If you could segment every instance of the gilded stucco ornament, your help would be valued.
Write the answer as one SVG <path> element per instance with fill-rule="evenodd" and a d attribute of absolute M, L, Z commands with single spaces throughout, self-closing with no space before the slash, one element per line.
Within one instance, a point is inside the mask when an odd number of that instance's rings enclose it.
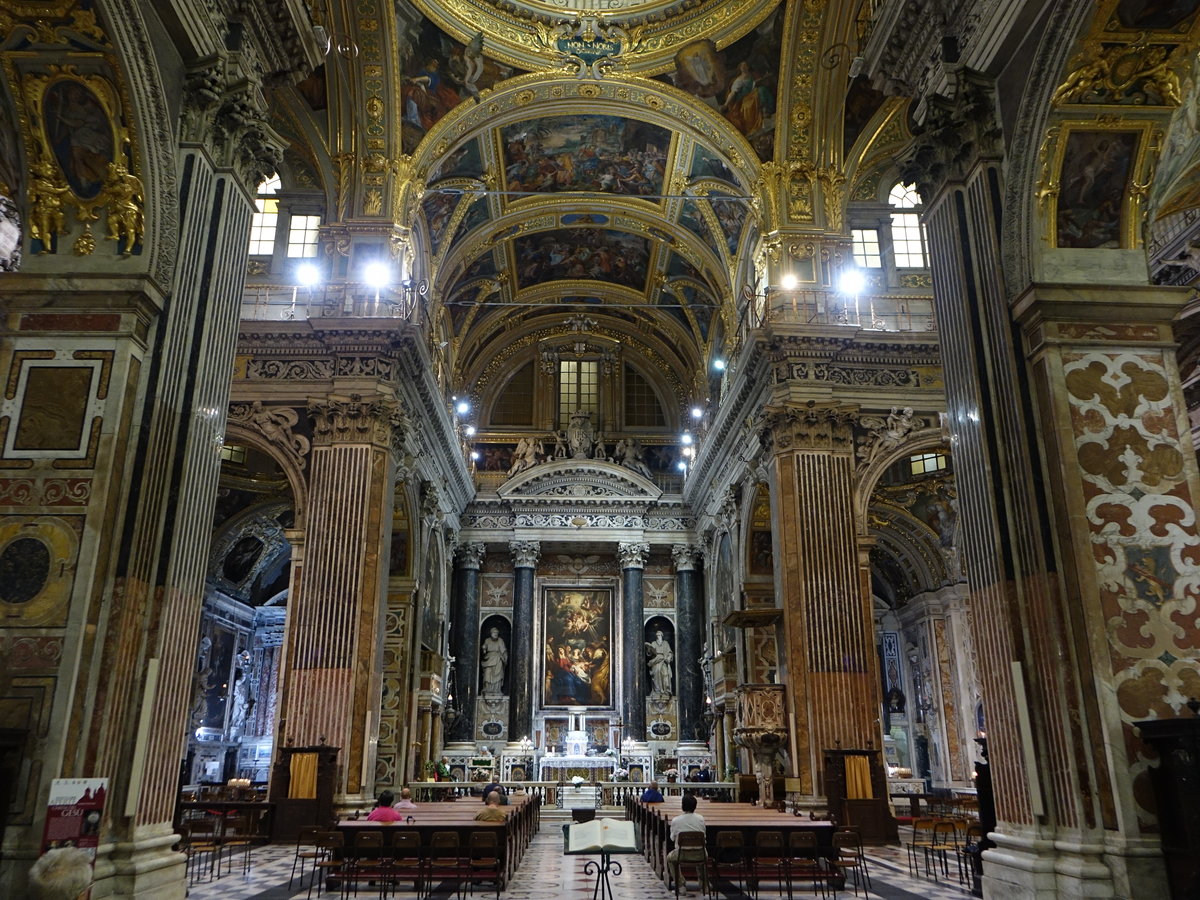
<path fill-rule="evenodd" d="M 464 45 L 481 32 L 487 36 L 487 55 L 509 66 L 535 71 L 560 68 L 570 60 L 582 76 L 597 77 L 613 65 L 645 75 L 659 74 L 675 67 L 675 54 L 690 43 L 707 39 L 722 48 L 750 31 L 779 5 L 778 0 L 606 0 L 603 12 L 590 0 L 461 0 L 451 5 L 425 0 L 414 0 L 424 14 Z M 597 46 L 612 39 L 619 31 L 620 39 L 594 57 Z"/>
<path fill-rule="evenodd" d="M 1141 106 L 1178 106 L 1181 101 L 1180 80 L 1175 68 L 1186 63 L 1191 47 L 1187 45 L 1172 46 L 1147 42 L 1144 38 L 1132 44 L 1106 44 L 1094 39 L 1087 42 L 1082 51 L 1072 62 L 1070 73 L 1053 95 L 1052 104 L 1135 104 Z"/>

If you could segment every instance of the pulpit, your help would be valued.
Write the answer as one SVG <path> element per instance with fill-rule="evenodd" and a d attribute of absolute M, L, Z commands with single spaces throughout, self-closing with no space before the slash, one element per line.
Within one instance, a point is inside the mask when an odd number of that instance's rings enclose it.
<path fill-rule="evenodd" d="M 270 793 L 275 809 L 271 839 L 275 842 L 293 842 L 298 839 L 301 828 L 308 826 L 326 827 L 334 822 L 334 795 L 337 778 L 339 748 L 323 745 L 307 747 L 285 747 L 280 749 L 272 771 Z"/>

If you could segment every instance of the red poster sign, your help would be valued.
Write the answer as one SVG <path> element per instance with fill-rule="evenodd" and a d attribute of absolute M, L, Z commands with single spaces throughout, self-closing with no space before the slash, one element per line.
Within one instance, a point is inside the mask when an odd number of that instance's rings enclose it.
<path fill-rule="evenodd" d="M 103 778 L 85 778 L 81 779 L 55 779 L 52 783 L 46 818 L 41 853 L 53 848 L 73 846 L 86 849 L 94 856 L 99 840 L 100 827 L 107 793 L 108 780 Z"/>

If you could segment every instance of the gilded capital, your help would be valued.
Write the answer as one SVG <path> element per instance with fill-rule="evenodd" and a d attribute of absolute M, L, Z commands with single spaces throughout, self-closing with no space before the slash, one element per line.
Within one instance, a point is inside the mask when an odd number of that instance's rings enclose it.
<path fill-rule="evenodd" d="M 536 541 L 513 541 L 508 545 L 513 558 L 513 564 L 515 568 L 536 568 L 540 555 L 540 543 Z"/>
<path fill-rule="evenodd" d="M 803 406 L 784 406 L 766 407 L 761 413 L 756 424 L 761 443 L 776 453 L 801 450 L 817 450 L 849 454 L 854 451 L 854 425 L 857 419 L 857 411 L 855 407 L 838 403 L 819 403 L 811 401 Z"/>
<path fill-rule="evenodd" d="M 486 552 L 486 545 L 481 542 L 469 542 L 460 546 L 457 551 L 457 559 L 459 568 L 479 570 Z"/>
<path fill-rule="evenodd" d="M 643 568 L 648 558 L 650 550 L 650 544 L 643 542 L 630 542 L 618 544 L 618 554 L 622 569 L 635 568 L 639 569 Z"/>
<path fill-rule="evenodd" d="M 352 394 L 345 398 L 334 397 L 310 400 L 307 409 L 313 425 L 313 443 L 318 446 L 339 443 L 370 443 L 393 449 L 396 443 L 397 433 L 402 433 L 405 422 L 398 403 L 394 399 L 382 398 L 364 399 L 361 395 Z"/>

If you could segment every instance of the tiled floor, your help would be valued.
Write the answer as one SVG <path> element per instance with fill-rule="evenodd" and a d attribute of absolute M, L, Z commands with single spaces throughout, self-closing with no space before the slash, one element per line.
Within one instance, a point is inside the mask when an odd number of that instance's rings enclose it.
<path fill-rule="evenodd" d="M 526 852 L 516 876 L 502 896 L 511 900 L 591 900 L 596 878 L 583 872 L 587 858 L 563 855 L 560 825 L 546 821 Z M 189 893 L 190 900 L 279 900 L 308 897 L 308 891 L 297 883 L 292 891 L 287 888 L 295 848 L 289 846 L 272 846 L 256 849 L 251 874 L 243 877 L 239 872 L 210 882 L 193 885 Z M 870 895 L 890 900 L 964 900 L 970 894 L 959 886 L 953 865 L 948 879 L 915 878 L 909 877 L 905 849 L 898 847 L 869 848 L 869 863 L 873 889 Z M 640 855 L 621 856 L 622 873 L 610 878 L 614 900 L 673 900 L 673 895 Z M 337 893 L 312 890 L 313 899 L 328 900 L 341 896 Z M 453 890 L 434 891 L 433 900 L 446 900 L 454 896 Z M 780 894 L 765 889 L 757 895 L 762 900 L 778 900 Z M 744 897 L 736 889 L 726 889 L 721 895 L 728 900 Z M 476 897 L 495 896 L 485 886 L 476 888 Z M 403 900 L 415 899 L 409 884 L 399 896 Z M 850 885 L 838 895 L 844 899 L 855 896 Z M 796 898 L 813 896 L 797 891 Z M 690 888 L 699 896 L 695 883 Z M 371 896 L 364 890 L 359 896 Z"/>

